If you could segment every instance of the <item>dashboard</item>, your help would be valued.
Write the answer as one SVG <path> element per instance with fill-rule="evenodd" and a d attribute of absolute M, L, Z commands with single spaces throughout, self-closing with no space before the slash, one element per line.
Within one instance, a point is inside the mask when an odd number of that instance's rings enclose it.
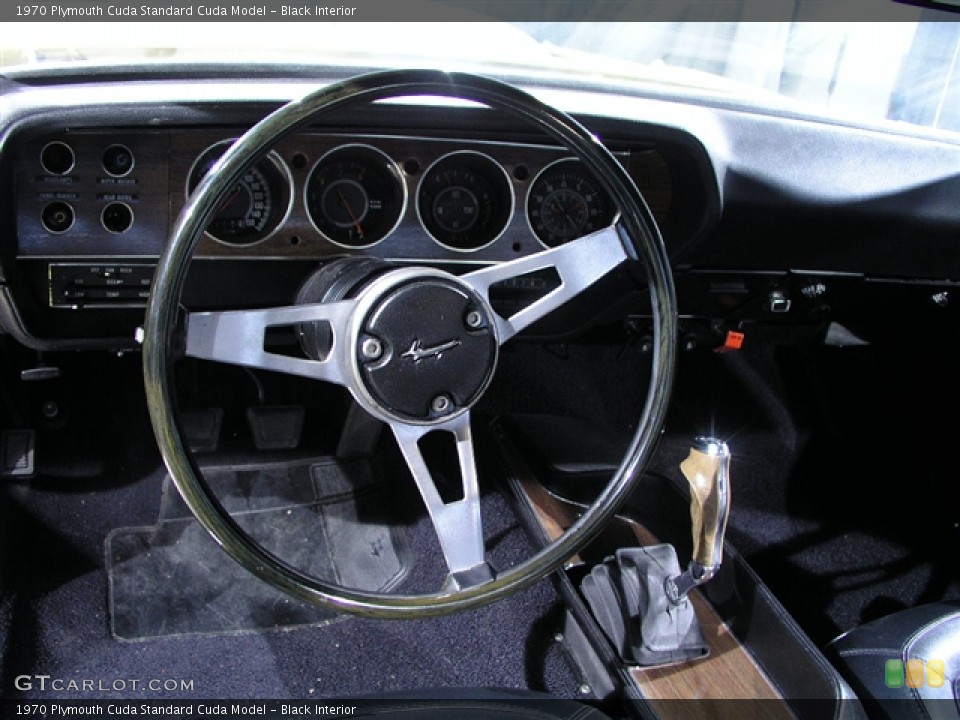
<path fill-rule="evenodd" d="M 280 140 L 249 169 L 217 210 L 197 248 L 186 293 L 192 308 L 254 307 L 289 304 L 306 277 L 322 263 L 357 254 L 402 264 L 429 264 L 456 272 L 537 253 L 615 223 L 618 210 L 587 169 L 564 149 L 485 108 L 430 108 L 434 121 L 411 130 L 403 120 L 419 112 L 409 107 L 374 108 L 390 121 L 365 120 L 376 128 L 358 130 L 355 117 L 337 118 L 332 127 L 309 128 Z M 231 144 L 250 126 L 229 121 L 237 115 L 213 108 L 213 123 L 181 125 L 175 111 L 162 128 L 119 125 L 75 126 L 31 129 L 13 144 L 17 187 L 13 209 L 16 243 L 10 297 L 16 322 L 30 326 L 30 335 L 65 340 L 130 338 L 149 296 L 153 270 L 186 199 Z M 612 151 L 638 184 L 661 228 L 671 228 L 676 242 L 696 231 L 689 219 L 704 219 L 713 179 L 697 168 L 706 167 L 706 155 L 684 136 L 661 137 L 655 134 L 612 143 Z M 532 277 L 498 289 L 508 302 L 524 292 L 537 292 L 540 279 Z M 257 108 L 247 106 L 244 113 L 260 117 Z"/>
<path fill-rule="evenodd" d="M 525 144 L 399 136 L 303 134 L 285 139 L 247 171 L 211 221 L 196 257 L 320 259 L 357 252 L 392 260 L 476 263 L 505 260 L 558 245 L 613 223 L 617 209 L 583 165 L 559 148 Z M 55 260 L 110 256 L 158 258 L 176 217 L 188 196 L 242 129 L 229 131 L 153 132 L 94 131 L 45 136 L 23 145 L 17 176 L 24 180 L 18 196 L 18 257 Z M 647 188 L 654 212 L 665 219 L 671 208 L 671 177 L 666 161 L 655 149 L 643 148 L 620 154 Z M 84 296 L 68 297 L 53 297 L 54 305 L 83 305 Z"/>
<path fill-rule="evenodd" d="M 658 222 L 674 266 L 680 305 L 697 342 L 717 343 L 727 328 L 750 323 L 818 326 L 841 311 L 940 312 L 960 280 L 960 217 L 952 200 L 960 189 L 960 146 L 940 136 L 925 138 L 688 101 L 676 102 L 608 93 L 547 90 L 543 98 L 574 114 L 596 134 L 633 178 Z M 242 178 L 217 210 L 196 251 L 183 301 L 194 310 L 290 305 L 304 280 L 320 265 L 341 257 L 361 255 L 401 264 L 425 264 L 458 272 L 539 252 L 615 222 L 617 210 L 592 176 L 570 153 L 520 120 L 474 104 L 425 99 L 340 111 L 279 140 Z M 106 78 L 100 83 L 48 87 L 46 82 L 8 87 L 0 159 L 5 185 L 0 210 L 3 231 L 0 323 L 24 344 L 39 349 L 117 348 L 130 347 L 150 291 L 153 270 L 187 198 L 234 139 L 275 108 L 314 83 L 191 82 L 188 78 L 131 84 Z M 576 329 L 647 312 L 633 278 L 623 278 L 565 310 L 556 326 Z M 498 288 L 505 301 L 539 291 L 537 278 L 522 278 L 515 287 Z"/>

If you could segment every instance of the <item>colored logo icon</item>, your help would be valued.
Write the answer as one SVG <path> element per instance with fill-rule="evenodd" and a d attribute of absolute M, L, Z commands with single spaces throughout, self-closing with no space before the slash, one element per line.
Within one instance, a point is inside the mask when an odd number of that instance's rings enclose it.
<path fill-rule="evenodd" d="M 920 688 L 926 686 L 932 688 L 939 688 L 943 686 L 945 681 L 945 664 L 943 660 L 932 660 L 926 661 L 916 658 L 912 658 L 905 661 L 898 659 L 888 659 L 885 664 L 885 683 L 888 688 L 893 689 L 901 688 L 905 686 L 909 688 Z"/>

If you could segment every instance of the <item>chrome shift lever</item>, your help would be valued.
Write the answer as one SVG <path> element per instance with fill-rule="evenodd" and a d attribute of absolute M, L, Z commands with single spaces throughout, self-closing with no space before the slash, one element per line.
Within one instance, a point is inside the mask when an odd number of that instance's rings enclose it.
<path fill-rule="evenodd" d="M 695 439 L 688 456 L 679 467 L 689 483 L 691 499 L 690 510 L 693 538 L 693 552 L 691 562 L 685 571 L 665 581 L 665 590 L 669 601 L 677 606 L 693 588 L 710 580 L 720 568 L 723 555 L 723 543 L 730 504 L 730 491 L 729 478 L 730 452 L 725 442 L 712 438 L 699 437 Z"/>

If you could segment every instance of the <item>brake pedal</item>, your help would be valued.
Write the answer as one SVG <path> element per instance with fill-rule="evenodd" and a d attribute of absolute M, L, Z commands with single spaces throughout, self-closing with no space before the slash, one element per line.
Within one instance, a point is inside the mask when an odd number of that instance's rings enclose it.
<path fill-rule="evenodd" d="M 301 437 L 305 411 L 303 406 L 297 405 L 257 406 L 248 408 L 246 412 L 247 421 L 257 449 L 262 450 L 295 449 L 299 444 Z"/>

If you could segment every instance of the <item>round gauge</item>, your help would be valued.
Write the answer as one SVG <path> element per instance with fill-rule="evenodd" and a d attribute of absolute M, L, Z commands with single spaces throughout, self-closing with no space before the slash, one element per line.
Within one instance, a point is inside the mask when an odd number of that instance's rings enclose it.
<path fill-rule="evenodd" d="M 612 203 L 580 161 L 571 158 L 557 161 L 545 167 L 531 186 L 527 200 L 527 218 L 532 230 L 546 247 L 554 247 L 605 227 L 612 223 L 615 215 Z"/>
<path fill-rule="evenodd" d="M 354 249 L 369 247 L 386 237 L 398 225 L 406 203 L 406 191 L 400 172 L 395 163 L 381 151 L 367 145 L 348 145 L 337 148 L 324 155 L 312 170 L 306 186 L 306 207 L 313 224 L 329 240 L 339 245 Z"/>
<path fill-rule="evenodd" d="M 289 189 L 292 183 L 288 172 L 276 153 L 272 153 L 246 171 L 221 203 L 220 207 L 206 229 L 207 233 L 224 243 L 239 245 L 248 245 L 264 239 L 277 229 L 289 211 L 291 196 Z M 195 162 L 189 174 L 187 190 L 189 195 L 234 141 L 228 140 L 216 144 L 204 151 Z"/>
<path fill-rule="evenodd" d="M 513 210 L 513 195 L 509 179 L 502 167 L 486 155 L 470 151 L 460 151 L 445 156 L 436 162 L 425 172 L 418 191 L 418 212 L 425 229 L 441 244 L 456 251 L 473 251 L 483 248 L 495 240 L 505 229 Z"/>

